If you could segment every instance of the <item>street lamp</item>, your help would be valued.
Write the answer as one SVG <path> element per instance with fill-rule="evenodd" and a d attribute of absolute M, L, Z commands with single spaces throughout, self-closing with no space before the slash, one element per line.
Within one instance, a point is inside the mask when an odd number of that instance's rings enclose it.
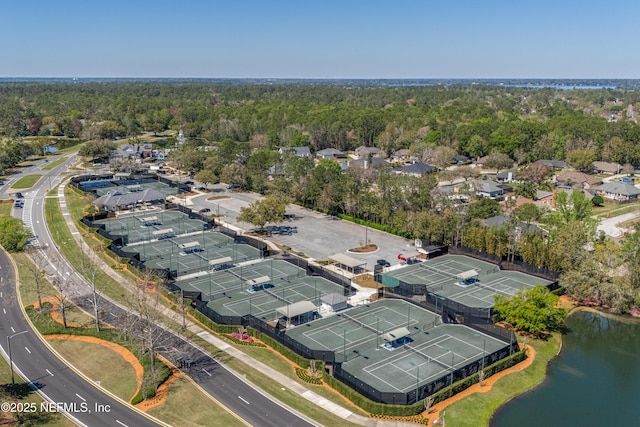
<path fill-rule="evenodd" d="M 24 330 L 24 331 L 19 332 L 7 337 L 7 345 L 9 356 L 10 361 L 11 375 L 12 385 L 15 385 L 14 374 L 14 372 L 12 360 L 12 355 L 10 343 L 10 340 L 16 336 L 29 332 L 28 330 Z"/>

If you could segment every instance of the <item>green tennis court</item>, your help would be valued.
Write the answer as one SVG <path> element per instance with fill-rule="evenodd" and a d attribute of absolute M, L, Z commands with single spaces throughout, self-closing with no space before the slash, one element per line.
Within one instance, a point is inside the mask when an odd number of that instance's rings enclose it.
<path fill-rule="evenodd" d="M 382 274 L 381 277 L 383 285 L 391 287 L 398 286 L 398 281 L 419 287 L 424 287 L 426 292 L 432 293 L 470 307 L 483 308 L 489 308 L 493 307 L 495 295 L 513 296 L 521 289 L 531 288 L 537 285 L 548 286 L 551 281 L 540 278 L 520 272 L 500 270 L 496 265 L 461 255 L 451 255 L 447 254 L 439 257 Z M 464 280 L 468 275 L 472 278 Z"/>

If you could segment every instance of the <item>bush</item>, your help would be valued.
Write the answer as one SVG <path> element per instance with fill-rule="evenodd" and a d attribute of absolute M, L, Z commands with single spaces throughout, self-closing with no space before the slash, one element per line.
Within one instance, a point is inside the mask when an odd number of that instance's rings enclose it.
<path fill-rule="evenodd" d="M 304 381 L 308 383 L 316 385 L 320 385 L 322 384 L 322 380 L 320 378 L 314 377 L 310 375 L 309 374 L 306 369 L 298 368 L 295 369 L 297 377 Z"/>

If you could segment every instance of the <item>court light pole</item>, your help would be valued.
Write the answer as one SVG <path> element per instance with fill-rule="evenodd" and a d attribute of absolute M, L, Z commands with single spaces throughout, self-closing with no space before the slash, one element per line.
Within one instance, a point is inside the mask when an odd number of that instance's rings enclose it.
<path fill-rule="evenodd" d="M 510 323 L 506 321 L 502 321 L 503 324 L 510 326 L 510 330 L 509 328 L 510 334 L 510 339 L 509 354 L 511 357 L 513 350 L 513 338 L 514 334 L 513 332 L 514 326 Z"/>
<path fill-rule="evenodd" d="M 14 372 L 12 357 L 11 347 L 10 345 L 11 339 L 19 335 L 29 332 L 28 330 L 24 330 L 24 331 L 19 332 L 9 336 L 7 336 L 7 347 L 9 355 L 11 372 L 11 377 L 12 385 L 15 385 Z"/>

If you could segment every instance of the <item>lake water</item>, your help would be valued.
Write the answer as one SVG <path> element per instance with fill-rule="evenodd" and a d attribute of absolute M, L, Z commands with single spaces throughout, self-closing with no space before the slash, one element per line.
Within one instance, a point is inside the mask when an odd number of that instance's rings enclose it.
<path fill-rule="evenodd" d="M 562 352 L 548 364 L 547 376 L 543 384 L 507 404 L 492 418 L 491 427 L 563 426 L 629 426 L 640 425 L 640 322 L 631 319 L 619 320 L 588 311 L 578 311 L 567 318 L 566 323 L 571 332 L 564 336 Z"/>

